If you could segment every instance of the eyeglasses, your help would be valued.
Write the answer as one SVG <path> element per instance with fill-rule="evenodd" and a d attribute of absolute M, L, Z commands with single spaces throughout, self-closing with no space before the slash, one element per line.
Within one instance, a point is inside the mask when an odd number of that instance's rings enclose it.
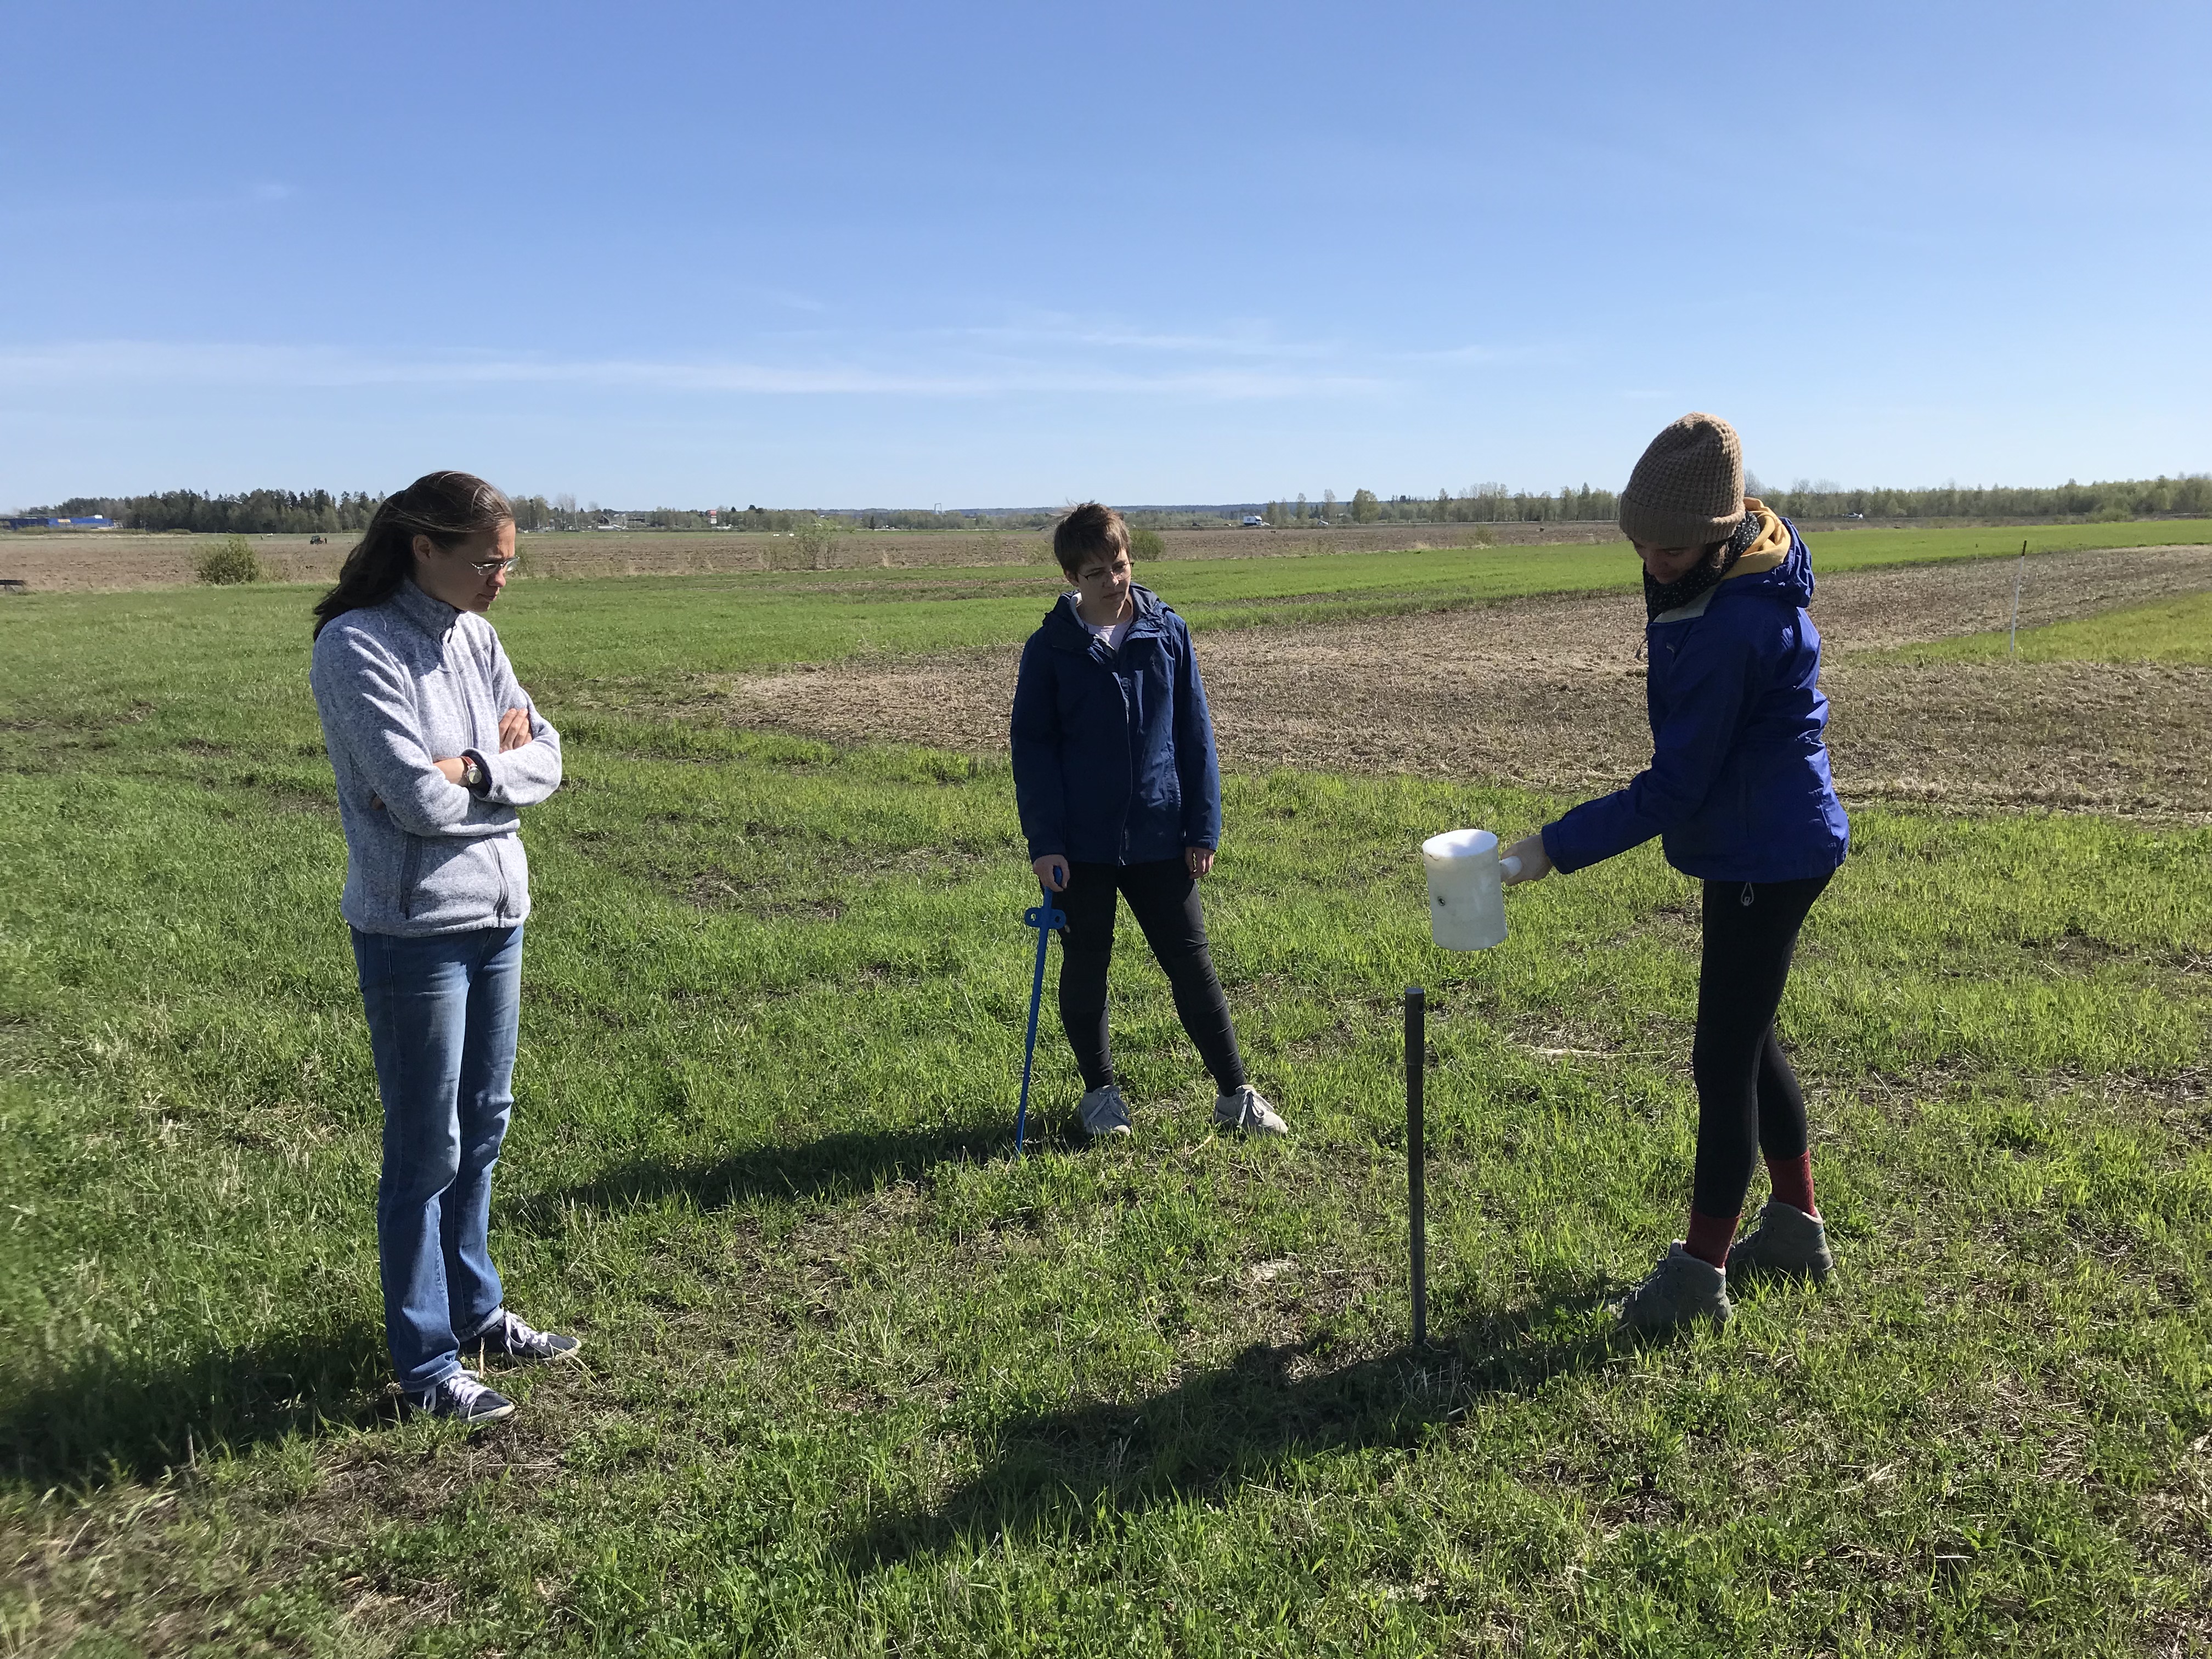
<path fill-rule="evenodd" d="M 480 575 L 488 579 L 511 568 L 519 560 L 514 557 L 483 561 L 468 561 L 469 566 Z"/>

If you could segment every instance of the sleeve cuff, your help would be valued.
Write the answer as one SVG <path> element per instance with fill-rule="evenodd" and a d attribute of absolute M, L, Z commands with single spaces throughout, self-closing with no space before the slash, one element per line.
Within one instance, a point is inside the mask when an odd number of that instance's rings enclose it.
<path fill-rule="evenodd" d="M 463 758 L 474 762 L 482 781 L 471 793 L 481 799 L 488 798 L 493 786 L 492 769 L 489 761 L 478 750 L 471 748 L 462 750 Z"/>

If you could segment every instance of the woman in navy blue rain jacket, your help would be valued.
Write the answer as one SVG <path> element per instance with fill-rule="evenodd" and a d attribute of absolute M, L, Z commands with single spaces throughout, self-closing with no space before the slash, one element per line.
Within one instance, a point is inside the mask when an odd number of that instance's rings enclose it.
<path fill-rule="evenodd" d="M 1813 1194 L 1804 1097 L 1775 1032 L 1775 1021 L 1801 924 L 1847 852 L 1848 823 L 1832 787 L 1823 737 L 1828 706 L 1818 686 L 1820 637 L 1806 609 L 1814 587 L 1808 550 L 1793 526 L 1744 493 L 1738 436 L 1718 417 L 1692 413 L 1669 425 L 1646 450 L 1622 496 L 1619 520 L 1644 565 L 1652 763 L 1624 789 L 1582 805 L 1508 850 L 1521 860 L 1520 882 L 1579 869 L 1660 836 L 1668 863 L 1704 884 L 1704 936 L 1692 1068 L 1700 1103 L 1698 1151 L 1688 1232 L 1620 1309 L 1626 1324 L 1656 1330 L 1698 1316 L 1729 1317 L 1727 1277 L 1763 1273 L 1825 1279 L 1833 1265 Z M 1756 1153 L 1763 1152 L 1774 1192 L 1753 1233 L 1735 1238 Z"/>
<path fill-rule="evenodd" d="M 1062 1020 L 1085 1085 L 1079 1117 L 1090 1135 L 1129 1135 L 1131 1121 L 1112 1066 L 1107 1023 L 1107 986 L 1118 896 L 1124 896 L 1170 981 L 1179 1016 L 1217 1083 L 1216 1123 L 1263 1133 L 1284 1133 L 1284 1121 L 1246 1079 L 1226 1005 L 1210 956 L 1195 884 L 1212 866 L 1221 831 L 1220 781 L 1206 697 L 1186 624 L 1133 577 L 1127 528 L 1118 514 L 1094 501 L 1073 509 L 1054 530 L 1054 555 L 1078 591 L 1064 595 L 1024 647 L 1012 715 L 1012 755 L 1018 812 L 1036 878 L 1066 914 L 1059 998 Z"/>

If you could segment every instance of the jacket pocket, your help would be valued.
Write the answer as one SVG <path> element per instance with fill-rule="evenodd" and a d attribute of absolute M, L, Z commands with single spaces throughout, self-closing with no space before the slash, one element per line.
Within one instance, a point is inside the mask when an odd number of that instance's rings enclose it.
<path fill-rule="evenodd" d="M 398 902 L 402 919 L 410 918 L 415 888 L 418 880 L 422 847 L 421 838 L 407 832 L 399 880 Z"/>

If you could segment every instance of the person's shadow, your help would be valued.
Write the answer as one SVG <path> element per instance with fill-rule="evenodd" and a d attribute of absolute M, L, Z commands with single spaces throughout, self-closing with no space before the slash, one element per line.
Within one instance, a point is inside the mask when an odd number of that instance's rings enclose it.
<path fill-rule="evenodd" d="M 96 1486 L 114 1479 L 154 1480 L 221 1448 L 234 1450 L 295 1432 L 315 1432 L 335 1423 L 366 1427 L 387 1409 L 388 1364 L 381 1330 L 364 1322 L 347 1322 L 328 1330 L 278 1335 L 244 1348 L 210 1349 L 167 1360 L 96 1355 L 44 1378 L 0 1404 L 0 1473 L 39 1487 Z"/>
<path fill-rule="evenodd" d="M 860 1572 L 953 1547 L 975 1547 L 996 1534 L 1037 1530 L 1082 1538 L 1120 1516 L 1191 1498 L 1218 1502 L 1243 1484 L 1272 1477 L 1285 1461 L 1339 1448 L 1413 1445 L 1485 1395 L 1530 1391 L 1560 1374 L 1591 1370 L 1632 1346 L 1607 1320 L 1591 1328 L 1608 1287 L 1595 1279 L 1555 1285 L 1521 1308 L 1482 1310 L 1458 1329 L 1419 1350 L 1408 1346 L 1334 1369 L 1302 1370 L 1312 1345 L 1253 1345 L 1227 1364 L 1136 1402 L 1105 1401 L 1004 1425 L 993 1435 L 985 1470 L 934 1508 L 890 1514 L 846 1541 L 840 1553 Z"/>
<path fill-rule="evenodd" d="M 572 1212 L 611 1212 L 681 1196 L 702 1210 L 711 1211 L 756 1198 L 811 1200 L 866 1194 L 890 1182 L 918 1178 L 939 1165 L 1012 1157 L 1011 1127 L 996 1121 L 909 1130 L 842 1132 L 798 1145 L 767 1144 L 737 1152 L 709 1163 L 690 1164 L 663 1160 L 641 1160 L 617 1166 L 582 1183 L 524 1195 L 501 1208 L 502 1222 L 541 1235 L 560 1230 Z M 1067 1151 L 1064 1137 L 1031 1120 L 1029 1144 L 1032 1152 Z"/>

